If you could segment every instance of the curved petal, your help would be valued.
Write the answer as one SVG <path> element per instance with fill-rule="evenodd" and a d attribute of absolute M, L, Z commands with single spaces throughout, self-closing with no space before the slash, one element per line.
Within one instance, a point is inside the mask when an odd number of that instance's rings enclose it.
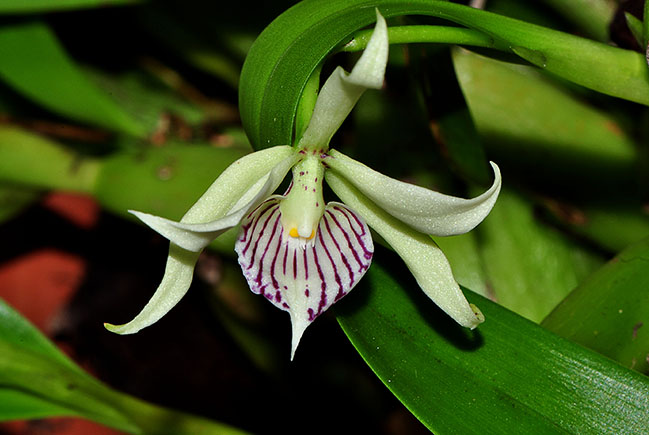
<path fill-rule="evenodd" d="M 333 170 L 341 175 L 364 195 L 393 216 L 420 232 L 437 236 L 448 236 L 466 233 L 475 227 L 488 215 L 496 201 L 501 187 L 501 177 L 499 168 L 495 163 L 491 162 L 494 173 L 494 184 L 481 195 L 472 199 L 465 199 L 442 194 L 425 188 L 390 178 L 335 150 L 331 150 L 329 157 L 324 162 Z"/>
<path fill-rule="evenodd" d="M 161 283 L 151 299 L 138 315 L 131 321 L 123 325 L 103 324 L 110 331 L 119 334 L 133 334 L 156 322 L 177 304 L 187 291 L 192 281 L 194 269 L 199 253 L 187 251 L 171 243 L 164 276 Z"/>
<path fill-rule="evenodd" d="M 237 225 L 245 215 L 271 194 L 279 185 L 290 169 L 301 156 L 289 147 L 277 147 L 251 154 L 233 163 L 213 184 L 203 196 L 186 214 L 180 222 L 137 211 L 129 211 L 153 229 L 177 245 L 189 251 L 198 252 L 225 231 Z M 226 215 L 213 219 L 225 211 Z M 268 171 L 261 175 L 259 171 Z M 255 181 L 251 174 L 257 177 Z M 215 200 L 215 205 L 209 202 Z"/>
<path fill-rule="evenodd" d="M 449 264 L 443 253 L 430 237 L 414 230 L 384 211 L 365 196 L 348 181 L 332 171 L 326 171 L 326 180 L 334 192 L 348 205 L 358 212 L 376 232 L 380 234 L 394 249 L 402 258 L 424 292 L 429 297 L 444 311 L 461 325 L 473 329 L 484 321 L 484 317 L 477 307 L 468 303 L 454 278 Z"/>
<path fill-rule="evenodd" d="M 290 313 L 293 330 L 291 360 L 294 354 L 304 330 L 321 314 L 350 291 L 358 282 L 369 267 L 373 253 L 373 244 L 368 227 L 357 214 L 341 203 L 328 203 L 314 239 L 307 242 L 286 235 L 280 222 L 280 206 L 281 196 L 276 196 L 264 202 L 243 221 L 240 235 L 235 245 L 241 267 L 251 289 L 255 293 L 263 295 L 276 306 Z"/>
<path fill-rule="evenodd" d="M 342 67 L 338 67 L 326 81 L 319 93 L 310 122 L 298 144 L 298 148 L 327 147 L 330 140 L 352 109 L 364 91 L 369 88 L 379 89 L 382 85 L 387 62 L 389 45 L 388 41 L 387 26 L 384 19 L 376 9 L 377 21 L 373 33 L 367 46 L 351 73 L 347 74 Z"/>

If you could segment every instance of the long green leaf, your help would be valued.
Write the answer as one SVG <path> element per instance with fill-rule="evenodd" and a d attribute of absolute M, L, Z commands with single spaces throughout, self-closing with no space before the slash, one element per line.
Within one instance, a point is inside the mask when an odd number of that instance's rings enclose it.
<path fill-rule="evenodd" d="M 160 434 L 164 433 L 191 434 L 200 433 L 223 434 L 239 434 L 243 432 L 223 424 L 154 406 L 134 398 L 112 390 L 84 372 L 63 354 L 20 315 L 0 299 L 0 400 L 6 400 L 0 408 L 0 420 L 54 416 L 80 416 L 129 433 Z"/>
<path fill-rule="evenodd" d="M 559 337 L 488 300 L 466 290 L 468 299 L 480 307 L 487 320 L 473 332 L 461 328 L 441 312 L 422 294 L 413 279 L 396 280 L 390 276 L 408 276 L 401 270 L 389 272 L 376 262 L 368 272 L 365 283 L 337 311 L 339 322 L 356 348 L 389 389 L 430 429 L 437 433 L 555 433 L 564 431 L 575 433 L 644 433 L 649 425 L 649 379 L 623 367 L 600 355 Z"/>
<path fill-rule="evenodd" d="M 146 132 L 143 126 L 129 116 L 115 101 L 92 85 L 69 57 L 51 30 L 42 21 L 19 21 L 12 23 L 4 23 L 0 28 L 0 78 L 24 96 L 41 105 L 63 116 L 116 131 L 136 136 L 144 136 Z"/>
<path fill-rule="evenodd" d="M 622 251 L 616 258 L 600 269 L 578 287 L 543 321 L 542 325 L 555 333 L 595 350 L 614 359 L 624 365 L 649 375 L 649 295 L 649 238 Z"/>
<path fill-rule="evenodd" d="M 378 7 L 385 17 L 404 15 L 428 15 L 447 19 L 480 31 L 511 47 L 514 52 L 528 61 L 558 76 L 603 93 L 649 105 L 649 74 L 644 57 L 640 54 L 480 10 L 453 3 L 433 0 L 334 0 L 326 2 L 307 0 L 291 8 L 275 20 L 259 37 L 251 49 L 242 71 L 240 87 L 240 105 L 242 120 L 251 141 L 256 148 L 292 143 L 293 126 L 298 101 L 308 79 L 327 54 L 346 40 L 353 32 L 375 21 L 374 8 Z"/>

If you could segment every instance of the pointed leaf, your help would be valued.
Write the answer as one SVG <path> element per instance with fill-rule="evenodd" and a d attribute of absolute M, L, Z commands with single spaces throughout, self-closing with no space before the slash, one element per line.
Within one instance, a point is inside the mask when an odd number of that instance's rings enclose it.
<path fill-rule="evenodd" d="M 601 353 L 634 370 L 649 375 L 649 296 L 647 292 L 649 285 L 649 238 L 629 247 L 583 282 L 543 320 L 542 325 L 555 333 Z"/>
<path fill-rule="evenodd" d="M 343 329 L 364 359 L 389 389 L 434 433 L 510 433 L 514 430 L 521 433 L 643 433 L 649 425 L 649 379 L 625 368 L 598 354 L 555 335 L 484 298 L 467 291 L 467 298 L 482 308 L 487 321 L 474 331 L 462 329 L 436 309 L 416 288 L 403 269 L 399 268 L 397 259 L 390 252 L 380 251 L 360 288 L 335 310 Z"/>
<path fill-rule="evenodd" d="M 51 30 L 42 21 L 19 21 L 9 24 L 5 23 L 0 29 L 0 77 L 16 90 L 33 101 L 61 115 L 116 131 L 142 137 L 147 133 L 144 128 L 117 105 L 108 95 L 104 94 L 92 85 L 69 57 Z"/>

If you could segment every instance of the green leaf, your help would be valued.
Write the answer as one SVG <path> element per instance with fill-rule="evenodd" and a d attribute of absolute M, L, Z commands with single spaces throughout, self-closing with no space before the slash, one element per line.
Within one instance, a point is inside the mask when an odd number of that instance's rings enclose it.
<path fill-rule="evenodd" d="M 39 13 L 90 8 L 103 8 L 109 6 L 127 5 L 141 3 L 143 0 L 3 0 L 0 3 L 0 14 L 14 14 Z"/>
<path fill-rule="evenodd" d="M 71 416 L 74 414 L 71 410 L 45 399 L 19 391 L 0 387 L 0 402 L 3 406 L 0 406 L 0 421 L 5 421 L 42 418 L 53 416 Z"/>
<path fill-rule="evenodd" d="M 649 296 L 647 292 L 649 285 L 649 238 L 625 249 L 625 250 L 581 284 L 543 321 L 542 325 L 555 333 L 601 353 L 619 362 L 625 366 L 649 375 Z"/>
<path fill-rule="evenodd" d="M 514 427 L 519 433 L 625 433 L 644 432 L 649 425 L 649 379 L 625 368 L 598 354 L 557 336 L 486 299 L 466 291 L 469 300 L 479 306 L 487 321 L 472 332 L 460 327 L 440 311 L 419 290 L 413 280 L 405 279 L 395 280 L 392 276 L 408 276 L 402 268 L 389 274 L 382 265 L 395 257 L 372 265 L 363 284 L 336 310 L 340 324 L 360 354 L 386 385 L 427 427 L 436 433 L 510 433 Z M 381 251 L 380 256 L 391 255 Z"/>
<path fill-rule="evenodd" d="M 643 46 L 644 35 L 643 22 L 638 19 L 629 12 L 624 12 L 624 16 L 628 27 L 636 41 L 637 41 L 638 45 Z"/>
<path fill-rule="evenodd" d="M 18 21 L 11 23 L 4 23 L 0 28 L 0 78 L 17 91 L 34 102 L 60 115 L 79 121 L 103 127 L 115 131 L 141 137 L 147 133 L 144 127 L 128 115 L 115 101 L 92 85 L 69 57 L 51 30 L 42 21 Z"/>
<path fill-rule="evenodd" d="M 590 190 L 594 184 L 619 186 L 632 180 L 637 159 L 633 141 L 613 116 L 589 106 L 553 81 L 549 80 L 530 67 L 509 64 L 472 53 L 465 50 L 454 50 L 453 57 L 457 76 L 468 106 L 477 129 L 484 141 L 491 158 L 508 169 L 508 171 L 542 186 L 559 183 L 563 192 L 567 185 L 571 189 Z"/>
<path fill-rule="evenodd" d="M 193 434 L 197 433 L 238 434 L 243 432 L 223 424 L 154 406 L 134 398 L 112 390 L 84 372 L 70 360 L 15 311 L 0 299 L 0 400 L 4 400 L 0 416 L 0 420 L 54 416 L 80 416 L 129 433 L 160 434 L 164 433 Z"/>
<path fill-rule="evenodd" d="M 513 52 L 547 71 L 586 87 L 606 94 L 649 105 L 649 75 L 643 55 L 553 30 L 454 3 L 430 0 L 333 0 L 326 2 L 306 0 L 288 10 L 269 25 L 253 44 L 242 70 L 240 86 L 240 105 L 242 121 L 254 147 L 259 148 L 292 143 L 295 114 L 299 99 L 307 81 L 315 69 L 332 50 L 348 40 L 351 33 L 375 21 L 374 7 L 378 7 L 386 18 L 403 15 L 426 15 L 444 18 L 485 33 L 501 44 L 511 46 Z"/>
<path fill-rule="evenodd" d="M 505 307 L 535 322 L 539 322 L 584 278 L 602 262 L 598 258 L 563 237 L 561 233 L 546 225 L 535 217 L 533 204 L 521 195 L 504 187 L 491 213 L 476 230 L 481 241 L 480 248 L 487 275 L 495 300 Z"/>

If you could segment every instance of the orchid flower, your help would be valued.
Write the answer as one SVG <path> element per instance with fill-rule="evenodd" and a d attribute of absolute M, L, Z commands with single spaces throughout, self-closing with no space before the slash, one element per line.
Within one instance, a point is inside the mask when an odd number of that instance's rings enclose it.
<path fill-rule="evenodd" d="M 501 185 L 499 169 L 492 163 L 496 181 L 484 194 L 472 199 L 456 198 L 387 177 L 329 147 L 330 140 L 366 89 L 382 87 L 388 54 L 388 39 L 385 19 L 377 12 L 377 23 L 366 49 L 350 73 L 338 67 L 325 82 L 318 96 L 310 122 L 296 146 L 277 146 L 247 155 L 228 167 L 178 222 L 136 211 L 130 212 L 170 241 L 169 257 L 161 284 L 150 301 L 132 321 L 123 325 L 104 325 L 111 331 L 121 334 L 135 333 L 159 320 L 179 301 L 189 288 L 198 256 L 208 244 L 225 231 L 240 224 L 241 228 L 235 247 L 243 273 L 252 291 L 262 295 L 279 308 L 289 312 L 292 324 L 292 359 L 303 332 L 321 314 L 353 289 L 369 268 L 374 250 L 369 225 L 400 255 L 424 292 L 443 310 L 462 326 L 473 328 L 485 320 L 482 313 L 466 300 L 454 278 L 448 261 L 429 235 L 446 236 L 464 233 L 472 229 L 486 217 L 496 201 Z M 342 201 L 325 204 L 323 197 L 324 180 Z M 292 182 L 285 195 L 273 195 L 290 169 L 292 173 Z"/>

